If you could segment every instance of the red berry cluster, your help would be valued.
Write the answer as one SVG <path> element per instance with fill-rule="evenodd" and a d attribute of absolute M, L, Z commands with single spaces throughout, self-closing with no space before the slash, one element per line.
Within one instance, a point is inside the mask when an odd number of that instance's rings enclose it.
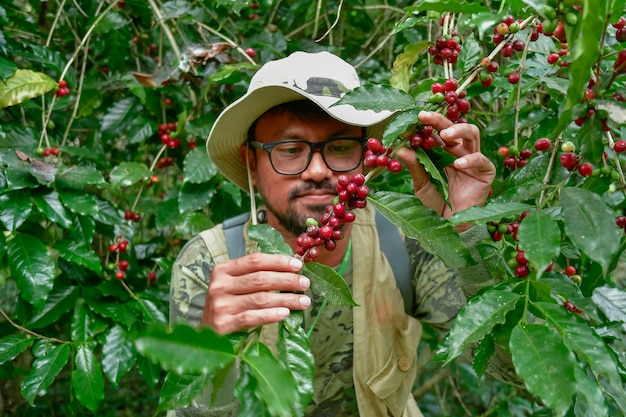
<path fill-rule="evenodd" d="M 141 217 L 139 213 L 134 212 L 130 210 L 126 210 L 128 211 L 125 211 L 125 220 L 130 220 L 134 222 L 139 222 L 141 219 Z"/>
<path fill-rule="evenodd" d="M 528 261 L 523 250 L 517 248 L 515 253 L 515 257 L 513 259 L 515 264 L 514 273 L 516 277 L 521 278 L 526 278 L 530 271 L 528 265 Z"/>
<path fill-rule="evenodd" d="M 499 241 L 503 239 L 503 235 L 510 235 L 514 241 L 517 241 L 517 233 L 519 225 L 524 218 L 531 212 L 525 210 L 518 218 L 513 221 L 509 221 L 503 220 L 499 222 L 490 222 L 487 226 L 488 231 L 494 241 Z"/>
<path fill-rule="evenodd" d="M 177 138 L 172 138 L 169 132 L 175 132 L 177 128 L 177 122 L 170 122 L 168 123 L 158 124 L 158 134 L 160 137 L 162 144 L 172 149 L 174 149 L 180 146 L 180 140 Z"/>
<path fill-rule="evenodd" d="M 453 64 L 458 61 L 459 54 L 462 48 L 458 32 L 454 29 L 449 36 L 440 36 L 435 40 L 435 44 L 431 45 L 428 49 L 428 53 L 433 57 L 433 63 L 437 65 L 442 65 L 446 62 Z"/>
<path fill-rule="evenodd" d="M 507 148 L 503 146 L 498 149 L 498 154 L 503 157 L 503 163 L 505 167 L 511 170 L 519 169 L 526 165 L 532 156 L 532 150 L 528 148 L 524 148 L 518 151 L 516 147 L 512 146 Z"/>
<path fill-rule="evenodd" d="M 129 244 L 128 240 L 124 240 L 122 236 L 118 236 L 117 238 L 116 236 L 116 242 L 109 245 L 109 251 L 110 253 L 114 253 L 118 252 L 121 254 L 125 254 Z"/>
<path fill-rule="evenodd" d="M 626 40 L 626 18 L 622 16 L 623 17 L 620 17 L 616 23 L 612 24 L 613 27 L 617 29 L 615 35 L 617 41 L 621 42 L 625 42 Z"/>
<path fill-rule="evenodd" d="M 174 158 L 170 156 L 166 157 L 164 157 L 160 158 L 157 162 L 157 167 L 161 169 L 165 168 L 169 166 L 174 162 Z"/>
<path fill-rule="evenodd" d="M 41 154 L 45 157 L 54 156 L 58 156 L 60 153 L 60 151 L 58 147 L 52 147 L 50 148 L 46 148 L 42 150 Z"/>
<path fill-rule="evenodd" d="M 446 114 L 447 118 L 453 121 L 460 121 L 461 116 L 467 113 L 470 109 L 470 102 L 464 98 L 466 97 L 466 91 L 457 92 L 459 85 L 457 80 L 453 78 L 448 78 L 443 84 L 438 82 L 433 83 L 431 87 L 432 94 L 429 99 L 430 103 L 440 104 L 445 102 L 447 105 Z"/>
<path fill-rule="evenodd" d="M 417 150 L 421 148 L 426 149 L 426 150 L 434 148 L 439 145 L 434 135 L 434 129 L 432 125 L 421 125 L 416 132 L 409 137 L 409 144 L 412 149 Z"/>
<path fill-rule="evenodd" d="M 67 82 L 64 80 L 60 80 L 58 83 L 58 89 L 56 93 L 57 97 L 63 97 L 69 94 L 70 94 L 70 90 L 67 86 Z"/>
<path fill-rule="evenodd" d="M 369 194 L 369 188 L 365 184 L 365 175 L 358 173 L 351 178 L 347 175 L 340 175 L 336 189 L 338 193 L 335 203 L 327 206 L 325 212 L 320 222 L 311 218 L 307 219 L 307 230 L 296 238 L 296 254 L 304 257 L 304 262 L 310 262 L 319 256 L 321 246 L 330 251 L 334 250 L 336 246 L 336 241 L 343 237 L 343 232 L 341 228 L 343 224 L 353 222 L 356 217 L 353 209 L 366 207 L 366 199 Z"/>
<path fill-rule="evenodd" d="M 614 70 L 619 73 L 623 73 L 626 72 L 626 49 L 623 49 L 618 55 L 616 60 L 614 64 Z"/>
<path fill-rule="evenodd" d="M 402 170 L 402 165 L 400 161 L 391 157 L 392 148 L 387 148 L 376 138 L 371 137 L 367 141 L 367 149 L 364 158 L 364 166 L 369 168 L 386 167 L 390 172 L 397 173 Z"/>

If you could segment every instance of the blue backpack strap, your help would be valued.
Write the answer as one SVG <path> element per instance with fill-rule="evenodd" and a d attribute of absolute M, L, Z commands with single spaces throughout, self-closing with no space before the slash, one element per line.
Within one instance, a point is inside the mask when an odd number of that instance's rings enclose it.
<path fill-rule="evenodd" d="M 396 225 L 391 222 L 378 211 L 376 211 L 376 226 L 379 238 L 379 243 L 382 251 L 390 264 L 396 280 L 396 286 L 400 290 L 404 303 L 406 315 L 412 315 L 413 311 L 415 294 L 412 282 L 411 265 L 407 250 L 403 240 Z"/>
<path fill-rule="evenodd" d="M 250 219 L 250 213 L 243 213 L 234 217 L 224 220 L 222 224 L 222 228 L 224 232 L 229 258 L 234 259 L 241 257 L 245 255 L 245 241 L 243 235 L 243 230 L 245 223 Z"/>
<path fill-rule="evenodd" d="M 396 284 L 402 295 L 406 314 L 411 315 L 414 304 L 414 291 L 412 283 L 411 264 L 405 245 L 396 225 L 383 216 L 380 212 L 376 211 L 376 226 L 381 249 L 390 264 L 396 280 Z M 250 219 L 250 213 L 244 213 L 239 215 L 225 220 L 222 225 L 225 236 L 228 253 L 231 260 L 245 255 L 245 242 L 243 234 L 243 230 L 245 223 Z"/>

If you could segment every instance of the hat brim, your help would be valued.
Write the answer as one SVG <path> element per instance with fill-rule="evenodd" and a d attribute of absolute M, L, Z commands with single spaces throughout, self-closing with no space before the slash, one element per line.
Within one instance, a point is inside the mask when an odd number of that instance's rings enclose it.
<path fill-rule="evenodd" d="M 227 107 L 216 120 L 207 139 L 207 149 L 209 156 L 226 178 L 245 191 L 249 191 L 246 168 L 240 157 L 240 146 L 248 139 L 248 131 L 253 122 L 267 111 L 276 106 L 285 103 L 305 99 L 312 101 L 332 117 L 347 124 L 366 128 L 367 136 L 381 138 L 384 130 L 394 113 L 389 111 L 358 110 L 350 105 L 344 105 L 332 106 L 340 99 L 336 97 L 311 95 L 297 88 L 287 85 L 281 86 L 271 85 L 256 89 L 248 93 Z"/>

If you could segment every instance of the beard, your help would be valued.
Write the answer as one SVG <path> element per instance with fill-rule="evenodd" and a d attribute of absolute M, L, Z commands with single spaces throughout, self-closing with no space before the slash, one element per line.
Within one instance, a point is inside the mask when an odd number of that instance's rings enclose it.
<path fill-rule="evenodd" d="M 336 192 L 336 187 L 329 181 L 325 181 L 319 183 L 309 182 L 297 187 L 290 191 L 287 197 L 288 207 L 284 212 L 278 210 L 268 201 L 262 196 L 264 203 L 267 208 L 277 219 L 282 227 L 296 237 L 306 230 L 307 226 L 305 221 L 309 218 L 313 218 L 319 221 L 325 213 L 327 204 L 319 205 L 307 205 L 304 210 L 295 208 L 294 203 L 298 195 L 314 190 L 324 190 Z"/>

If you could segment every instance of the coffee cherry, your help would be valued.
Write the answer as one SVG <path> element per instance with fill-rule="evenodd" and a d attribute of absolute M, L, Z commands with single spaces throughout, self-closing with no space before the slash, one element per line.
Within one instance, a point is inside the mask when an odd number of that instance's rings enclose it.
<path fill-rule="evenodd" d="M 556 63 L 560 60 L 560 56 L 558 54 L 554 53 L 548 55 L 547 60 L 548 63 L 552 65 Z"/>
<path fill-rule="evenodd" d="M 564 141 L 561 145 L 561 150 L 564 152 L 574 152 L 576 149 L 575 145 L 573 142 L 569 141 Z"/>
<path fill-rule="evenodd" d="M 436 82 L 437 83 L 433 83 L 431 87 L 431 92 L 434 94 L 440 93 L 444 93 L 445 92 L 444 85 L 440 83 Z"/>
<path fill-rule="evenodd" d="M 487 74 L 489 75 L 484 79 L 483 80 L 482 76 L 480 82 L 482 86 L 486 87 L 490 87 L 492 85 L 493 79 L 492 75 L 491 74 Z"/>
<path fill-rule="evenodd" d="M 537 151 L 543 151 L 549 149 L 551 146 L 551 141 L 547 138 L 541 138 L 536 140 L 534 146 Z"/>
<path fill-rule="evenodd" d="M 256 50 L 253 48 L 246 48 L 245 50 L 246 56 L 247 54 L 250 58 L 254 58 L 256 55 Z"/>
<path fill-rule="evenodd" d="M 572 276 L 577 272 L 575 267 L 570 265 L 565 268 L 564 272 L 566 275 L 571 277 Z"/>
<path fill-rule="evenodd" d="M 529 273 L 529 269 L 527 265 L 520 265 L 515 268 L 515 275 L 519 278 L 523 278 L 527 277 Z"/>
<path fill-rule="evenodd" d="M 447 91 L 453 91 L 457 89 L 458 87 L 458 82 L 457 80 L 453 78 L 450 78 L 446 80 L 444 84 L 444 90 Z"/>
<path fill-rule="evenodd" d="M 503 22 L 502 22 L 498 24 L 495 29 L 497 33 L 501 35 L 505 35 L 508 34 L 509 30 L 509 25 Z"/>
<path fill-rule="evenodd" d="M 487 66 L 487 71 L 493 73 L 497 72 L 499 68 L 499 64 L 497 62 L 493 61 Z"/>
<path fill-rule="evenodd" d="M 508 82 L 511 84 L 517 84 L 520 80 L 520 75 L 518 72 L 514 72 L 508 75 Z"/>
<path fill-rule="evenodd" d="M 402 171 L 402 164 L 399 160 L 395 159 L 391 159 L 387 167 L 390 172 L 394 173 L 398 173 Z"/>
<path fill-rule="evenodd" d="M 514 49 L 513 45 L 509 43 L 508 43 L 502 48 L 501 53 L 503 57 L 508 57 L 512 56 Z"/>
<path fill-rule="evenodd" d="M 133 218 L 133 212 L 129 210 L 128 210 L 126 211 L 125 212 L 125 217 L 124 215 L 125 220 L 132 220 Z"/>
<path fill-rule="evenodd" d="M 617 216 L 616 219 L 616 225 L 621 228 L 626 228 L 626 216 Z"/>
<path fill-rule="evenodd" d="M 111 253 L 113 253 L 117 252 L 118 248 L 118 244 L 114 243 L 113 243 L 109 245 L 109 252 Z"/>
<path fill-rule="evenodd" d="M 509 148 L 505 146 L 500 146 L 497 151 L 498 155 L 504 158 L 508 156 L 509 156 Z"/>
<path fill-rule="evenodd" d="M 626 140 L 620 139 L 621 140 L 617 140 L 614 144 L 614 151 L 618 153 L 622 153 L 622 152 L 626 151 Z"/>
<path fill-rule="evenodd" d="M 590 176 L 592 174 L 593 170 L 593 166 L 589 163 L 583 163 L 578 167 L 578 171 L 581 176 L 586 177 Z"/>
<path fill-rule="evenodd" d="M 382 146 L 380 141 L 376 138 L 370 137 L 367 141 L 367 148 L 370 150 L 374 153 L 376 153 L 380 152 Z"/>
<path fill-rule="evenodd" d="M 125 273 L 122 271 L 117 271 L 115 274 L 115 278 L 119 280 L 123 280 L 125 277 Z"/>
<path fill-rule="evenodd" d="M 126 272 L 129 266 L 129 262 L 125 260 L 123 260 L 119 262 L 118 267 L 120 271 Z"/>
<path fill-rule="evenodd" d="M 504 158 L 503 162 L 504 166 L 512 170 L 515 170 L 517 165 L 517 161 L 515 157 L 511 156 L 508 156 Z"/>
<path fill-rule="evenodd" d="M 565 153 L 561 154 L 560 159 L 561 165 L 565 168 L 570 171 L 575 168 L 575 167 L 577 163 L 576 155 L 574 153 L 568 152 L 569 153 Z"/>

